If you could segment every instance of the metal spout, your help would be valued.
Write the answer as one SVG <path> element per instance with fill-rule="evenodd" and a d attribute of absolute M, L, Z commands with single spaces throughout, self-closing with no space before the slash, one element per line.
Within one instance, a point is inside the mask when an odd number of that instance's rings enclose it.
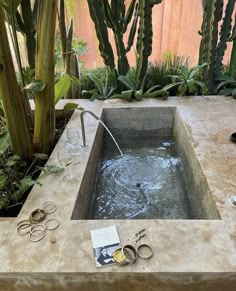
<path fill-rule="evenodd" d="M 87 110 L 85 110 L 81 112 L 80 115 L 81 126 L 82 136 L 82 142 L 81 146 L 86 147 L 89 145 L 87 144 L 86 143 L 85 130 L 84 119 L 84 115 L 85 113 L 89 113 L 91 115 L 97 120 L 99 120 L 99 117 L 91 111 Z"/>

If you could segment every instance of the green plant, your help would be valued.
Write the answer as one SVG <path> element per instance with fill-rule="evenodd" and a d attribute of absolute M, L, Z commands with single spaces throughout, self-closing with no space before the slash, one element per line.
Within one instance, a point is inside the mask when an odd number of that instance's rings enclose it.
<path fill-rule="evenodd" d="M 174 55 L 170 54 L 172 53 L 168 51 L 163 54 L 163 60 L 159 62 L 149 63 L 149 66 L 147 71 L 146 80 L 146 88 L 148 89 L 157 84 L 158 84 L 162 87 L 163 87 L 171 83 L 171 75 L 175 75 L 178 74 L 178 69 L 179 71 L 180 66 L 188 66 L 189 58 Z M 171 96 L 172 95 L 173 96 L 177 94 L 177 89 L 174 87 L 169 90 Z"/>
<path fill-rule="evenodd" d="M 89 93 L 91 100 L 100 99 L 98 100 L 103 100 L 108 98 L 111 97 L 114 92 L 117 88 L 117 80 L 116 75 L 114 71 L 107 71 L 106 75 L 104 80 L 102 80 L 92 73 L 88 73 L 88 77 L 91 79 L 94 84 L 95 88 L 91 90 L 87 91 L 83 91 L 83 94 L 88 93 Z"/>
<path fill-rule="evenodd" d="M 72 85 L 75 87 L 78 87 L 80 84 L 80 80 L 75 77 L 71 76 L 67 74 L 66 75 L 62 75 L 57 81 L 55 85 L 55 92 L 54 103 L 56 104 L 59 100 L 65 96 L 66 96 Z"/>
<path fill-rule="evenodd" d="M 28 101 L 22 94 L 18 85 L 14 68 L 9 45 L 5 24 L 5 19 L 4 12 L 2 8 L 2 1 L 0 1 L 0 94 L 5 113 L 6 119 L 7 119 L 8 131 L 11 138 L 12 148 L 15 153 L 20 155 L 26 158 L 30 158 L 33 153 L 33 146 L 31 136 L 29 119 L 28 118 L 29 114 L 28 109 L 29 105 Z M 15 10 L 11 10 L 11 11 L 14 16 Z"/>
<path fill-rule="evenodd" d="M 74 40 L 73 42 L 74 24 L 73 18 L 70 19 L 70 23 L 67 29 L 66 24 L 65 9 L 65 5 L 64 0 L 60 0 L 60 12 L 58 15 L 60 32 L 61 48 L 65 72 L 65 74 L 69 75 L 72 77 L 79 79 L 80 77 L 80 68 L 78 60 L 77 55 L 73 46 Z M 79 97 L 80 93 L 81 90 L 79 85 L 72 82 L 70 87 L 65 97 L 68 98 L 74 98 Z M 78 49 L 78 44 L 77 47 Z"/>
<path fill-rule="evenodd" d="M 133 97 L 137 100 L 141 100 L 144 96 L 144 98 L 153 97 L 161 97 L 162 99 L 166 99 L 168 95 L 168 92 L 162 89 L 158 90 L 155 89 L 162 87 L 159 85 L 154 85 L 150 87 L 147 90 L 145 87 L 146 80 L 146 76 L 144 76 L 144 77 L 141 84 L 137 77 L 137 71 L 135 68 L 131 68 L 126 75 L 127 76 L 120 76 L 119 75 L 118 80 L 128 89 L 123 91 L 119 94 L 115 94 L 111 97 L 114 98 L 121 98 L 126 100 L 127 101 L 131 101 Z"/>
<path fill-rule="evenodd" d="M 41 183 L 37 179 L 40 173 L 56 173 L 63 170 L 65 168 L 60 166 L 50 164 L 44 165 L 49 156 L 37 153 L 33 155 L 33 159 L 31 163 L 21 159 L 21 157 L 17 155 L 9 156 L 5 153 L 1 152 L 0 167 L 0 211 L 5 210 L 16 207 L 18 205 L 22 204 L 25 197 L 27 193 L 36 184 L 41 186 Z"/>
<path fill-rule="evenodd" d="M 91 73 L 104 83 L 105 83 L 105 79 L 109 70 L 108 69 L 107 67 L 99 67 L 95 69 L 90 70 L 92 69 L 83 68 L 81 71 L 81 77 L 80 79 L 81 89 L 83 93 L 82 96 L 82 98 L 86 98 L 86 94 L 89 99 L 90 97 L 86 92 L 95 89 L 95 84 L 91 78 L 89 76 L 90 72 Z"/>
<path fill-rule="evenodd" d="M 168 91 L 173 87 L 177 87 L 177 95 L 182 96 L 189 94 L 198 94 L 200 91 L 203 95 L 207 93 L 207 86 L 201 81 L 200 80 L 201 73 L 203 69 L 208 65 L 206 64 L 207 63 L 190 68 L 186 66 L 180 66 L 178 70 L 176 75 L 170 75 L 172 82 L 171 84 L 167 85 L 163 88 L 161 89 Z"/>
<path fill-rule="evenodd" d="M 40 183 L 36 181 L 33 177 L 39 170 L 33 166 L 40 160 L 48 159 L 46 155 L 35 155 L 33 160 L 31 164 L 29 165 L 17 155 L 14 155 L 10 157 L 5 157 L 5 155 L 1 153 L 1 158 L 0 181 L 0 210 L 7 209 L 14 207 L 21 203 L 21 200 L 26 191 L 34 185 Z M 23 170 L 27 167 L 27 171 Z"/>
<path fill-rule="evenodd" d="M 221 81 L 217 87 L 216 89 L 218 93 L 224 95 L 229 96 L 233 96 L 234 99 L 236 99 L 236 80 L 230 76 L 230 75 L 226 73 L 217 80 L 220 81 Z"/>

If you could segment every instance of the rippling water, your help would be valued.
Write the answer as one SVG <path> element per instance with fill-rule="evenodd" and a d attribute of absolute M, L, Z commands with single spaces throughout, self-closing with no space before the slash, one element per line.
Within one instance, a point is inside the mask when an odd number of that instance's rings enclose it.
<path fill-rule="evenodd" d="M 192 211 L 182 174 L 183 169 L 180 158 L 176 155 L 174 142 L 168 138 L 146 137 L 133 137 L 124 141 L 118 139 L 119 144 L 124 154 L 123 158 L 114 146 L 109 138 L 107 137 L 104 144 L 101 162 L 98 172 L 93 204 L 91 211 L 91 218 L 98 219 L 154 219 L 158 218 L 163 219 L 189 219 L 193 218 Z"/>

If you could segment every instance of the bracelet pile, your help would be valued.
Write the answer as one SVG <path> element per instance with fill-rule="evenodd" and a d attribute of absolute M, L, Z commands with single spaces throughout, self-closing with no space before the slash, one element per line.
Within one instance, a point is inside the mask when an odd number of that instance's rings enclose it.
<path fill-rule="evenodd" d="M 49 201 L 44 203 L 42 209 L 39 208 L 34 210 L 31 214 L 30 213 L 29 219 L 21 220 L 17 225 L 17 231 L 18 235 L 24 235 L 29 234 L 29 237 L 30 241 L 35 242 L 39 241 L 43 239 L 46 233 L 46 230 L 50 231 L 54 230 L 59 227 L 60 223 L 59 219 L 53 218 L 49 219 L 44 223 L 46 224 L 40 223 L 45 220 L 48 214 L 51 214 L 55 212 L 57 208 L 54 202 Z"/>
<path fill-rule="evenodd" d="M 145 243 L 141 244 L 140 244 L 136 247 L 130 244 L 127 244 L 121 248 L 116 249 L 114 253 L 113 254 L 113 258 L 115 262 L 121 266 L 132 264 L 139 258 L 146 260 L 150 259 L 153 255 L 153 251 L 151 246 Z M 140 243 L 141 239 L 145 236 L 145 232 L 144 234 L 145 229 L 142 229 L 135 233 L 133 237 L 133 242 L 137 244 Z"/>

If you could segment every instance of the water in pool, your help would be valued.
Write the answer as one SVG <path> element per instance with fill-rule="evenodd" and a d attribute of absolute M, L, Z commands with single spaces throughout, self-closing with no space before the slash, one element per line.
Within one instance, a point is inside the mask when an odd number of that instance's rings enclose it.
<path fill-rule="evenodd" d="M 166 137 L 135 136 L 117 139 L 124 156 L 122 157 L 109 136 L 105 135 L 102 153 L 96 181 L 94 197 L 90 214 L 90 218 L 95 219 L 194 219 L 193 214 L 183 177 L 183 169 L 180 158 L 176 155 L 175 144 L 173 139 Z"/>

